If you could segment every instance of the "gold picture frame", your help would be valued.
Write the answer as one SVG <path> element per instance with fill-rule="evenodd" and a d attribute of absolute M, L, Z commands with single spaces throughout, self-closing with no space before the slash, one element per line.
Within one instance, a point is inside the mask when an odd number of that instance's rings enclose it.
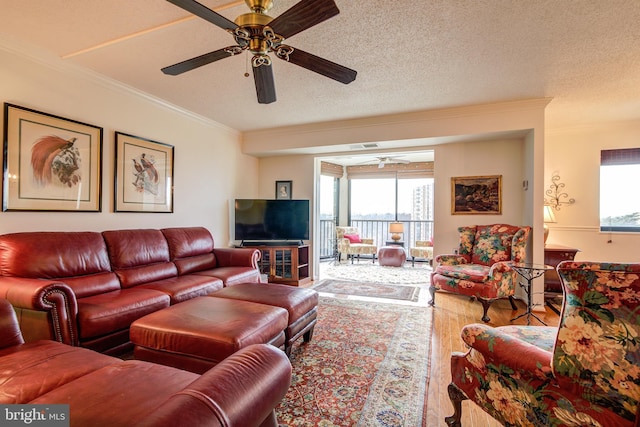
<path fill-rule="evenodd" d="M 119 132 L 115 132 L 116 143 L 115 166 L 114 195 L 115 199 L 114 204 L 116 212 L 124 212 L 173 213 L 173 193 L 174 183 L 173 176 L 174 154 L 174 146 Z"/>
<path fill-rule="evenodd" d="M 103 128 L 12 104 L 4 103 L 4 123 L 3 202 L 3 211 L 62 211 L 101 212 L 102 166 L 102 150 Z"/>
<path fill-rule="evenodd" d="M 502 214 L 502 175 L 487 176 L 451 177 L 451 211 L 453 215 L 494 214 Z"/>

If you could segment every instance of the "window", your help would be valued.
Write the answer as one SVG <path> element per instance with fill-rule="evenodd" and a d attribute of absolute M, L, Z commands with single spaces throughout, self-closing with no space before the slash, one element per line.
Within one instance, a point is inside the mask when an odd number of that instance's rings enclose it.
<path fill-rule="evenodd" d="M 601 150 L 600 181 L 600 231 L 629 232 L 640 232 L 640 200 L 638 186 L 640 179 L 640 148 Z"/>

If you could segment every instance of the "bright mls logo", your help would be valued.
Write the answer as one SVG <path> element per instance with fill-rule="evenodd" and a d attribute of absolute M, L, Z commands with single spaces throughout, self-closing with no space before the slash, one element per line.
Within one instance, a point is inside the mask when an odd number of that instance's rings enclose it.
<path fill-rule="evenodd" d="M 8 405 L 0 405 L 0 426 L 27 426 L 50 427 L 69 427 L 69 405 L 63 404 L 40 405 L 36 404 L 12 404 Z"/>

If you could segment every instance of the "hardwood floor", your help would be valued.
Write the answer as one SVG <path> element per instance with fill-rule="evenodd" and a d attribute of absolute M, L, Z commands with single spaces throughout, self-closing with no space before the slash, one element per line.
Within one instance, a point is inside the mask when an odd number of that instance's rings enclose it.
<path fill-rule="evenodd" d="M 453 409 L 448 396 L 447 387 L 451 380 L 450 365 L 451 352 L 466 352 L 465 348 L 460 337 L 460 332 L 463 326 L 472 323 L 481 323 L 482 309 L 481 304 L 476 301 L 472 301 L 467 297 L 439 291 L 436 295 L 436 307 L 426 309 L 433 310 L 433 318 L 434 328 L 431 345 L 430 372 L 430 380 L 428 388 L 428 399 L 424 425 L 428 427 L 437 426 L 447 426 L 443 418 L 453 414 Z M 513 311 L 507 299 L 494 302 L 490 308 L 488 314 L 491 319 L 490 326 L 499 326 L 513 324 L 526 324 L 526 318 L 521 318 L 514 322 L 509 320 L 522 313 L 525 306 L 524 301 L 516 301 L 518 311 Z M 462 427 L 496 427 L 502 425 L 470 401 L 464 401 L 462 407 Z M 557 314 L 545 306 L 545 312 L 535 312 L 548 326 L 557 326 L 559 319 Z M 539 322 L 532 318 L 531 325 L 539 325 Z M 421 294 L 428 294 L 425 287 Z M 421 297 L 420 305 L 424 305 L 424 301 Z M 308 287 L 314 286 L 311 282 Z"/>

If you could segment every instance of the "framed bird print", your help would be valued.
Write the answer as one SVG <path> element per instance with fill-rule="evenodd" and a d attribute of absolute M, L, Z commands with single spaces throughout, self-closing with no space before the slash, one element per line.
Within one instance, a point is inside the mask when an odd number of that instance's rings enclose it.
<path fill-rule="evenodd" d="M 115 132 L 116 145 L 115 166 L 115 212 L 154 212 L 173 213 L 173 176 L 174 146 L 123 133 Z"/>
<path fill-rule="evenodd" d="M 102 147 L 103 129 L 93 125 L 11 104 L 4 103 L 4 146 L 3 179 L 3 211 L 68 211 L 101 212 L 101 183 Z"/>

